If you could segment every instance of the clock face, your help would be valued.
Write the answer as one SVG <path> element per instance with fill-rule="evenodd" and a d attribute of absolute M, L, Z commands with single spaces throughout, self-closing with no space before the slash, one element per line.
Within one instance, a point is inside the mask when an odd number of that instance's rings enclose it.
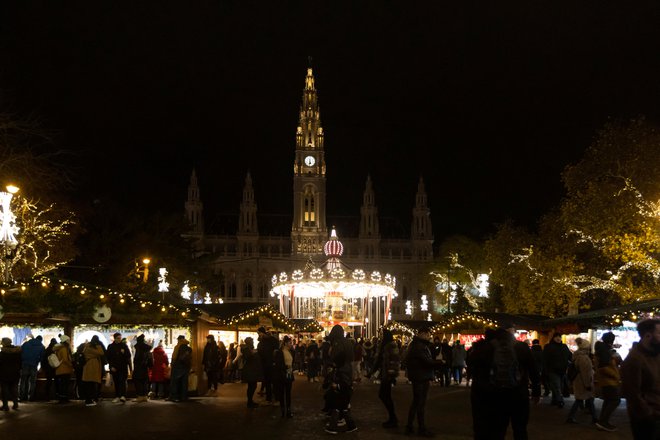
<path fill-rule="evenodd" d="M 312 156 L 307 156 L 306 158 L 305 156 L 304 163 L 308 166 L 313 166 L 315 163 L 315 158 Z"/>

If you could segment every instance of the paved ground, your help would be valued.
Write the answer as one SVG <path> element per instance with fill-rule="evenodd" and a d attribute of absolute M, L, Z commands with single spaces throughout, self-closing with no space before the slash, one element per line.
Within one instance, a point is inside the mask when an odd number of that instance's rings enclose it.
<path fill-rule="evenodd" d="M 0 413 L 0 438 L 16 440 L 28 439 L 69 440 L 88 439 L 93 440 L 116 439 L 164 440 L 198 437 L 202 439 L 278 439 L 301 440 L 333 437 L 323 432 L 324 417 L 320 416 L 321 394 L 318 383 L 310 383 L 298 375 L 293 392 L 294 419 L 281 419 L 278 407 L 263 406 L 253 410 L 245 409 L 245 384 L 224 384 L 218 397 L 196 397 L 185 403 L 173 403 L 165 401 L 153 401 L 142 403 L 129 402 L 123 405 L 104 400 L 96 407 L 85 407 L 80 401 L 65 405 L 48 402 L 26 403 L 16 412 Z M 572 399 L 568 399 L 564 410 L 549 406 L 547 401 L 532 408 L 529 436 L 531 440 L 557 439 L 575 437 L 581 440 L 600 439 L 631 439 L 623 402 L 610 421 L 619 427 L 619 432 L 604 433 L 589 424 L 587 414 L 581 414 L 581 424 L 568 426 L 564 421 Z M 437 434 L 436 438 L 451 440 L 471 438 L 471 418 L 469 404 L 469 388 L 455 386 L 450 388 L 432 387 L 427 408 L 428 426 Z M 357 384 L 353 402 L 353 415 L 360 430 L 339 436 L 354 439 L 406 439 L 401 426 L 398 430 L 385 431 L 379 426 L 385 417 L 385 412 L 377 397 L 377 386 L 370 383 Z M 404 420 L 411 397 L 410 385 L 401 383 L 394 387 L 393 393 L 399 418 Z"/>

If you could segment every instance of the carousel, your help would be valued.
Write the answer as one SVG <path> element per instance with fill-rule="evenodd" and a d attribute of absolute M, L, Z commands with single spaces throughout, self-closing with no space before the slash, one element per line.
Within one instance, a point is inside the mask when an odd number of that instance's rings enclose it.
<path fill-rule="evenodd" d="M 290 273 L 285 272 L 273 275 L 271 295 L 278 298 L 281 313 L 292 319 L 315 319 L 327 332 L 336 324 L 343 326 L 346 331 L 364 337 L 371 337 L 389 320 L 392 301 L 397 295 L 395 290 L 396 280 L 394 276 L 374 270 L 370 272 L 359 268 L 351 269 L 339 260 L 343 252 L 343 245 L 338 239 L 336 231 L 332 229 L 330 238 L 323 247 L 327 259 L 321 267 L 316 267 L 310 259 L 303 269 L 297 269 Z"/>

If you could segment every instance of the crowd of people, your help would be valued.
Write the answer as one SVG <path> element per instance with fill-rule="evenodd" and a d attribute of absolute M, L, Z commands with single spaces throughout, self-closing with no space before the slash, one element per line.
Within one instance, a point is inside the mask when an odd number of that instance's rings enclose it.
<path fill-rule="evenodd" d="M 201 362 L 208 385 L 208 396 L 214 395 L 225 379 L 247 383 L 246 402 L 249 410 L 259 406 L 254 398 L 258 385 L 267 405 L 279 405 L 282 418 L 292 418 L 292 386 L 296 375 L 306 375 L 309 382 L 322 382 L 324 413 L 329 417 L 324 429 L 331 434 L 358 430 L 350 411 L 354 385 L 365 379 L 378 383 L 378 396 L 388 413 L 382 428 L 393 429 L 399 426 L 391 389 L 403 375 L 412 388 L 412 399 L 407 415 L 405 433 L 427 437 L 435 435 L 426 427 L 425 408 L 430 386 L 470 385 L 474 439 L 504 439 L 510 424 L 515 440 L 526 440 L 531 403 L 540 403 L 542 386 L 552 406 L 564 408 L 564 398 L 574 393 L 575 399 L 567 414 L 567 423 L 578 423 L 579 409 L 585 411 L 596 428 L 607 432 L 617 430 L 609 419 L 625 396 L 632 432 L 636 440 L 660 439 L 660 319 L 646 319 L 637 325 L 640 341 L 635 343 L 624 361 L 617 353 L 614 334 L 608 331 L 593 346 L 589 340 L 576 338 L 577 351 L 572 352 L 557 332 L 544 347 L 536 339 L 530 344 L 516 340 L 514 324 L 504 322 L 495 330 L 489 330 L 467 350 L 463 344 L 431 337 L 429 328 L 420 328 L 408 344 L 394 338 L 391 331 L 383 328 L 379 336 L 366 340 L 353 338 L 336 324 L 327 336 L 318 340 L 296 341 L 289 336 L 279 339 L 262 327 L 258 329 L 257 343 L 250 337 L 227 348 L 208 334 Z M 69 402 L 72 382 L 74 396 L 84 400 L 86 406 L 96 406 L 103 382 L 114 385 L 114 403 L 126 403 L 126 381 L 132 376 L 138 403 L 165 397 L 174 402 L 187 401 L 192 361 L 192 350 L 184 335 L 179 336 L 170 361 L 160 342 L 155 348 L 140 334 L 130 344 L 116 332 L 106 348 L 96 335 L 72 351 L 69 336 L 61 335 L 44 347 L 41 335 L 30 339 L 17 348 L 9 338 L 2 338 L 0 352 L 0 387 L 2 394 L 2 410 L 19 409 L 19 401 L 35 401 L 37 374 L 40 366 L 46 377 L 46 395 L 50 396 L 52 383 L 58 402 Z M 594 404 L 596 397 L 603 401 L 599 413 Z"/>

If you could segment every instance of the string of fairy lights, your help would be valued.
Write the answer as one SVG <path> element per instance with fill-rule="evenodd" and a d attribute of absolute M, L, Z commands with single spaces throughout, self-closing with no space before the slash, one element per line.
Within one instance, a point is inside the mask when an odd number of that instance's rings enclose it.
<path fill-rule="evenodd" d="M 497 328 L 499 324 L 497 320 L 486 318 L 485 317 L 470 313 L 464 313 L 451 317 L 439 322 L 431 327 L 431 333 L 438 333 L 463 323 L 467 322 L 471 322 L 482 325 L 485 327 Z"/>
<path fill-rule="evenodd" d="M 52 278 L 46 276 L 42 276 L 33 279 L 27 282 L 16 282 L 9 284 L 4 284 L 0 289 L 0 295 L 4 296 L 14 292 L 22 293 L 34 287 L 40 287 L 46 289 L 56 289 L 63 293 L 73 292 L 77 292 L 80 297 L 94 298 L 100 305 L 112 300 L 121 305 L 128 303 L 138 305 L 141 314 L 156 310 L 166 314 L 175 313 L 184 318 L 201 315 L 202 312 L 198 308 L 187 306 L 180 306 L 172 304 L 140 298 L 131 293 L 118 291 L 112 289 L 74 281 Z"/>
<path fill-rule="evenodd" d="M 295 332 L 299 330 L 298 327 L 270 304 L 266 304 L 253 309 L 252 309 L 229 318 L 225 323 L 230 326 L 240 325 L 241 324 L 263 315 L 269 315 L 274 322 L 275 320 L 280 328 Z"/>

